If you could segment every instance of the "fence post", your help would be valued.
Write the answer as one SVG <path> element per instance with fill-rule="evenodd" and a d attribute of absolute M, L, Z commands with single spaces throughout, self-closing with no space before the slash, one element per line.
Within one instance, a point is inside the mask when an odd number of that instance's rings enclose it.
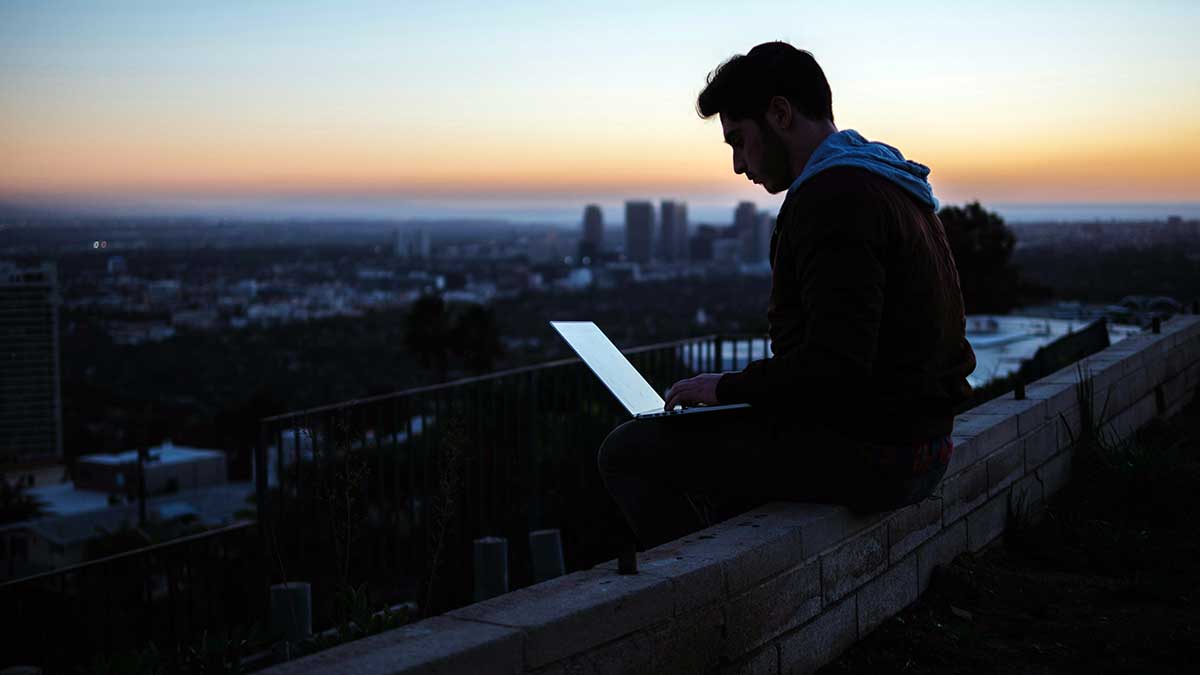
<path fill-rule="evenodd" d="M 624 543 L 618 558 L 618 573 L 623 575 L 630 574 L 637 574 L 637 556 L 636 541 L 631 534 Z"/>
<path fill-rule="evenodd" d="M 565 575 L 565 569 L 560 530 L 556 529 L 545 529 L 530 532 L 529 537 L 534 583 Z"/>
<path fill-rule="evenodd" d="M 299 643 L 312 635 L 312 618 L 311 585 L 306 582 L 286 582 L 270 586 L 271 608 L 271 628 L 275 635 L 290 643 Z"/>
<path fill-rule="evenodd" d="M 474 540 L 474 601 L 479 602 L 508 592 L 508 572 L 507 539 L 500 537 L 485 537 Z"/>
<path fill-rule="evenodd" d="M 266 481 L 266 473 L 271 470 L 266 465 L 266 426 L 260 421 L 258 427 L 258 446 L 254 447 L 254 493 L 257 497 L 255 505 L 258 509 L 258 521 L 260 526 L 266 524 L 266 505 L 268 485 Z"/>

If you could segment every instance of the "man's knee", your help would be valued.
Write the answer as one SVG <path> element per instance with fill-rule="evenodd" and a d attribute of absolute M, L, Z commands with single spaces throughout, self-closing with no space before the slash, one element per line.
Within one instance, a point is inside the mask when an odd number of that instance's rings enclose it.
<path fill-rule="evenodd" d="M 637 473 L 639 468 L 643 468 L 649 456 L 648 447 L 653 441 L 653 428 L 648 424 L 649 420 L 640 420 L 634 419 L 617 426 L 607 437 L 600 447 L 597 457 L 597 466 L 602 475 L 618 473 Z"/>

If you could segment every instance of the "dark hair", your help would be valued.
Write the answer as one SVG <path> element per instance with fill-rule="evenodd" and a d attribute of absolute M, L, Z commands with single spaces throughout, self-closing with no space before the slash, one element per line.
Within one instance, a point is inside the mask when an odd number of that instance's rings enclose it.
<path fill-rule="evenodd" d="M 757 45 L 745 55 L 735 55 L 708 74 L 706 86 L 697 99 L 697 112 L 704 120 L 720 113 L 735 121 L 749 117 L 760 123 L 764 121 L 766 109 L 773 96 L 786 97 L 807 119 L 833 121 L 830 87 L 821 68 L 809 52 L 797 49 L 785 42 L 775 41 Z"/>

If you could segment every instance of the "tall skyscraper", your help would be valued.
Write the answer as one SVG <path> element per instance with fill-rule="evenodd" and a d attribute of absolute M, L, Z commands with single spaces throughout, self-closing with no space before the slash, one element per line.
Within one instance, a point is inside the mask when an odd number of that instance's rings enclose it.
<path fill-rule="evenodd" d="M 769 259 L 771 233 L 774 227 L 775 219 L 769 215 L 769 210 L 758 211 L 755 223 L 755 234 L 753 238 L 753 247 L 751 262 L 758 262 L 765 261 Z"/>
<path fill-rule="evenodd" d="M 734 229 L 742 243 L 742 261 L 749 263 L 755 263 L 766 259 L 766 255 L 763 249 L 763 241 L 766 237 L 763 231 L 762 219 L 754 203 L 750 202 L 740 202 L 736 208 L 734 218 Z"/>
<path fill-rule="evenodd" d="M 670 262 L 684 260 L 687 256 L 687 210 L 686 203 L 667 200 L 662 200 L 660 211 L 660 237 L 658 243 L 658 257 L 662 260 Z"/>
<path fill-rule="evenodd" d="M 44 263 L 38 266 L 19 266 L 13 263 L 0 262 L 0 362 L 0 464 L 62 459 L 62 438 L 58 310 L 60 301 L 54 263 Z"/>
<path fill-rule="evenodd" d="M 410 231 L 403 235 L 398 228 L 394 233 L 394 252 L 397 257 L 407 259 L 428 259 L 431 255 L 431 238 L 429 232 L 423 228 L 414 231 Z"/>
<path fill-rule="evenodd" d="M 677 244 L 677 260 L 681 261 L 686 260 L 690 257 L 688 216 L 687 209 L 687 204 L 683 202 L 676 202 Z"/>
<path fill-rule="evenodd" d="M 652 203 L 647 201 L 627 201 L 625 205 L 625 227 L 626 241 L 625 252 L 627 260 L 640 263 L 648 263 L 651 258 L 654 224 L 654 211 Z"/>
<path fill-rule="evenodd" d="M 583 231 L 579 247 L 579 258 L 589 257 L 594 260 L 602 254 L 604 248 L 603 241 L 604 232 L 603 213 L 598 205 L 592 204 L 585 207 L 583 217 Z"/>

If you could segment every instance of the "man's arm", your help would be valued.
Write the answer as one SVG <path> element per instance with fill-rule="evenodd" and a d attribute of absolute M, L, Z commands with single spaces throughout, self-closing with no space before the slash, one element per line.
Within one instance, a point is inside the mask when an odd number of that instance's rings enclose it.
<path fill-rule="evenodd" d="M 847 400 L 870 376 L 877 351 L 886 279 L 885 241 L 879 216 L 867 203 L 856 200 L 857 207 L 840 207 L 833 203 L 814 214 L 814 225 L 798 246 L 796 261 L 800 299 L 807 316 L 805 341 L 789 353 L 753 362 L 741 372 L 723 374 L 717 383 L 715 394 L 719 404 L 743 402 L 760 405 L 786 401 L 825 403 Z M 793 238 L 800 228 L 792 228 Z"/>

